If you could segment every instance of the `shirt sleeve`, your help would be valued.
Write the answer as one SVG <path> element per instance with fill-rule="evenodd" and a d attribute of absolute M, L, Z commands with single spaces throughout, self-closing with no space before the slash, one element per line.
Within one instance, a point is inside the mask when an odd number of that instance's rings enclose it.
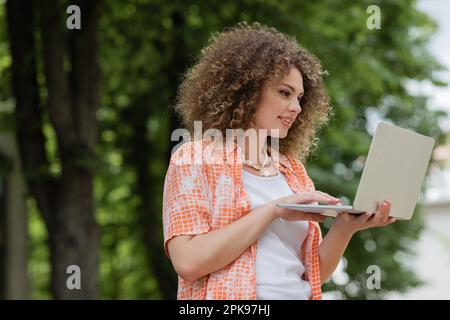
<path fill-rule="evenodd" d="M 174 237 L 180 235 L 195 235 L 209 232 L 211 228 L 211 214 L 207 191 L 207 181 L 204 172 L 204 168 L 202 164 L 196 164 L 191 161 L 179 161 L 178 154 L 178 150 L 172 157 L 165 179 L 163 197 L 163 217 L 164 247 L 166 255 L 170 259 L 169 253 L 167 249 L 167 243 Z"/>

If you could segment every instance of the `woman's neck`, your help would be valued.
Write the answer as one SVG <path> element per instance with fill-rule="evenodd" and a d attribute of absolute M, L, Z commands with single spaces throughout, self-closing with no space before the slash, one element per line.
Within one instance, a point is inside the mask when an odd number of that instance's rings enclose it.
<path fill-rule="evenodd" d="M 267 154 L 267 133 L 262 130 L 258 130 L 252 129 L 256 131 L 256 134 L 246 134 L 242 139 L 238 139 L 237 143 L 240 147 L 246 160 L 250 160 L 253 163 L 261 165 L 265 158 Z"/>

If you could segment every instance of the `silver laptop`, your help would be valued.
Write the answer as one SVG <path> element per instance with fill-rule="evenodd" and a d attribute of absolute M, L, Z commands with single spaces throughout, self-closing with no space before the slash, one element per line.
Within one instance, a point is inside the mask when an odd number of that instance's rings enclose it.
<path fill-rule="evenodd" d="M 414 212 L 434 146 L 434 139 L 384 122 L 380 122 L 371 144 L 365 165 L 354 200 L 353 205 L 318 205 L 292 204 L 276 204 L 281 207 L 307 212 L 319 213 L 329 216 L 335 216 L 340 212 L 347 212 L 355 214 L 360 214 L 366 212 L 375 212 L 379 202 L 385 200 L 391 203 L 390 216 L 401 220 L 410 220 Z"/>

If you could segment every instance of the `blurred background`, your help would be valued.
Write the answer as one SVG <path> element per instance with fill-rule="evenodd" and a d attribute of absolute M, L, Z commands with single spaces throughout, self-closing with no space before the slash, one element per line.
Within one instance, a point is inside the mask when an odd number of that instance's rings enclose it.
<path fill-rule="evenodd" d="M 450 95 L 448 87 L 450 80 L 450 3 L 444 0 L 396 0 L 376 1 L 322 0 L 318 1 L 278 0 L 210 1 L 110 0 L 62 1 L 0 0 L 0 298 L 8 299 L 176 299 L 177 277 L 163 250 L 161 215 L 162 188 L 172 145 L 169 134 L 180 125 L 179 119 L 167 108 L 173 103 L 181 75 L 190 67 L 212 34 L 240 21 L 258 21 L 296 37 L 300 44 L 316 55 L 329 73 L 325 80 L 335 111 L 333 119 L 320 133 L 320 145 L 305 165 L 318 189 L 350 201 L 355 193 L 374 130 L 381 119 L 435 138 L 436 145 L 413 221 L 396 223 L 386 228 L 371 229 L 355 234 L 336 272 L 324 287 L 324 299 L 450 299 L 450 254 Z M 81 290 L 68 290 L 68 265 L 78 265 L 81 271 Z M 381 269 L 381 288 L 369 289 L 367 268 L 374 265 Z M 81 9 L 80 29 L 67 29 L 72 12 L 66 10 L 73 3 Z M 380 8 L 380 28 L 369 29 L 368 19 L 373 19 L 370 4 Z M 324 234 L 331 223 L 328 219 L 323 228 Z"/>

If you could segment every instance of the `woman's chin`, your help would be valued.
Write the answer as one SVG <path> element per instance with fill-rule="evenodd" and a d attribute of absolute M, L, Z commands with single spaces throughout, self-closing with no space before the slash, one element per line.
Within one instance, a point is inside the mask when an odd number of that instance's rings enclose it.
<path fill-rule="evenodd" d="M 287 134 L 288 134 L 288 130 L 283 128 L 284 129 L 277 129 L 269 131 L 269 133 L 268 135 L 274 138 L 277 138 L 282 139 L 286 138 Z"/>

